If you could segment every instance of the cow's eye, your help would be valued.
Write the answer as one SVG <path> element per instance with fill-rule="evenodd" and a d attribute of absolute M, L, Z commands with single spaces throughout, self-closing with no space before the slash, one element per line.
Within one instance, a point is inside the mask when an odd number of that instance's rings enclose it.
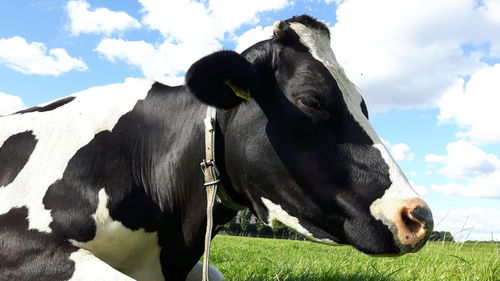
<path fill-rule="evenodd" d="M 304 97 L 299 97 L 299 99 L 298 99 L 301 104 L 307 107 L 317 110 L 322 109 L 322 107 L 320 101 L 314 96 L 302 96 Z"/>

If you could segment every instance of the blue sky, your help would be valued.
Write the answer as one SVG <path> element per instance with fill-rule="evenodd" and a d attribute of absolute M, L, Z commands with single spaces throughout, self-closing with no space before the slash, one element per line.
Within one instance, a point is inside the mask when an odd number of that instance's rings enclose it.
<path fill-rule="evenodd" d="M 359 87 L 367 102 L 374 127 L 386 143 L 414 186 L 430 204 L 434 212 L 438 230 L 447 230 L 463 239 L 500 240 L 500 109 L 500 36 L 500 0 L 448 0 L 437 1 L 397 0 L 311 0 L 307 1 L 273 0 L 240 1 L 232 0 L 188 1 L 132 0 L 112 1 L 56 0 L 34 1 L 5 1 L 0 6 L 0 115 L 55 99 L 93 86 L 124 82 L 125 77 L 148 77 L 170 84 L 181 83 L 184 72 L 196 59 L 211 52 L 222 49 L 242 50 L 251 44 L 271 36 L 274 21 L 305 13 L 312 15 L 328 24 L 332 33 L 332 48 L 351 79 Z"/>

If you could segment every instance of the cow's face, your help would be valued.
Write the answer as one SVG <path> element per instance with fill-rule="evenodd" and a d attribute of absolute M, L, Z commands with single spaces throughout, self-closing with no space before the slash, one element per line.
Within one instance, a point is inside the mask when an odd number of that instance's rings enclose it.
<path fill-rule="evenodd" d="M 325 243 L 347 243 L 368 254 L 401 254 L 418 250 L 423 246 L 433 227 L 432 215 L 426 203 L 419 198 L 368 122 L 368 114 L 363 99 L 337 63 L 330 47 L 328 28 L 306 15 L 275 24 L 275 38 L 252 46 L 240 56 L 234 53 L 221 52 L 205 58 L 194 64 L 187 75 L 187 86 L 202 100 L 227 109 L 237 105 L 242 100 L 233 93 L 250 91 L 254 99 L 232 110 L 224 131 L 226 169 L 235 191 L 244 196 L 259 217 L 272 226 L 286 225 L 312 240 Z"/>

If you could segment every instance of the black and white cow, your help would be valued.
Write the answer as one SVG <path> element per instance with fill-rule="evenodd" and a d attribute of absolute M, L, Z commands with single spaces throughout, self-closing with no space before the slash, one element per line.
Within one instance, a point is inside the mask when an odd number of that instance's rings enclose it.
<path fill-rule="evenodd" d="M 325 25 L 308 16 L 300 16 L 276 23 L 274 37 L 256 44 L 240 54 L 229 51 L 216 52 L 194 63 L 186 75 L 186 85 L 174 87 L 137 79 L 127 79 L 125 83 L 92 88 L 47 105 L 42 105 L 0 118 L 0 280 L 184 280 L 202 254 L 206 215 L 206 198 L 199 163 L 204 155 L 204 130 L 203 121 L 208 103 L 218 108 L 216 146 L 218 165 L 226 191 L 234 201 L 249 208 L 265 222 L 275 227 L 285 225 L 315 242 L 348 244 L 370 255 L 398 255 L 419 250 L 425 243 L 433 225 L 431 211 L 414 191 L 368 122 L 368 114 L 363 99 L 338 64 L 330 47 L 330 34 Z M 215 210 L 215 225 L 222 225 L 235 216 L 236 212 L 219 204 Z M 239 91 L 248 91 L 253 98 L 247 102 L 234 94 Z"/>

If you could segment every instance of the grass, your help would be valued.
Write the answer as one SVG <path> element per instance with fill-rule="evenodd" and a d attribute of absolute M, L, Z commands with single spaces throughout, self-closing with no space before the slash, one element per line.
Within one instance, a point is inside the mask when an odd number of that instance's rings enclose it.
<path fill-rule="evenodd" d="M 211 259 L 211 264 L 220 270 L 228 281 L 272 280 L 277 281 L 322 281 L 345 280 L 349 281 L 368 280 L 378 281 L 417 280 L 483 280 L 500 281 L 500 245 L 492 243 L 454 243 L 430 242 L 418 253 L 395 258 L 376 258 L 365 255 L 348 246 L 328 246 L 305 241 L 301 241 L 240 237 L 219 235 L 213 240 Z"/>

